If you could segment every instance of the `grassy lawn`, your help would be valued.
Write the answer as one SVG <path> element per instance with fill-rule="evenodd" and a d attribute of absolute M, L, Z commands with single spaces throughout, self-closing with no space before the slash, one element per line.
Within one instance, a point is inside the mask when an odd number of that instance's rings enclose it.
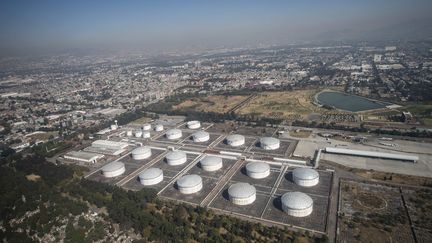
<path fill-rule="evenodd" d="M 325 113 L 327 110 L 318 107 L 313 104 L 313 97 L 319 91 L 314 89 L 304 90 L 280 92 L 264 92 L 250 102 L 239 111 L 240 114 L 254 114 L 267 117 L 276 118 L 281 118 L 291 120 L 304 118 L 311 113 Z"/>
<path fill-rule="evenodd" d="M 152 119 L 148 117 L 143 117 L 141 118 L 140 118 L 132 122 L 132 124 L 138 124 L 140 125 L 144 123 L 148 123 L 151 122 Z"/>
<path fill-rule="evenodd" d="M 54 137 L 58 136 L 58 132 L 56 131 L 52 131 L 48 132 L 42 132 L 38 133 L 40 132 L 30 135 L 29 137 L 36 140 L 40 140 L 45 141 L 49 139 L 50 139 L 51 136 Z"/>
<path fill-rule="evenodd" d="M 415 115 L 427 115 L 431 117 L 432 119 L 432 104 L 414 104 L 410 105 L 407 105 L 399 110 L 408 111 Z"/>
<path fill-rule="evenodd" d="M 424 118 L 420 120 L 424 123 L 424 125 L 428 126 L 432 126 L 432 118 Z"/>

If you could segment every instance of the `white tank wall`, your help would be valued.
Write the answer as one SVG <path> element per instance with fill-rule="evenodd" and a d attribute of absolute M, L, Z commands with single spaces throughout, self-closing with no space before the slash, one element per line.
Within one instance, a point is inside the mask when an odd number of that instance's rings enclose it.
<path fill-rule="evenodd" d="M 259 179 L 264 178 L 270 175 L 270 166 L 267 165 L 269 164 L 255 162 L 251 162 L 246 165 L 246 172 L 248 176 L 255 179 Z"/>
<path fill-rule="evenodd" d="M 230 195 L 230 200 L 233 204 L 240 205 L 248 205 L 253 203 L 256 199 L 256 193 L 255 193 L 250 196 L 245 198 L 241 198 L 233 197 Z"/>
<path fill-rule="evenodd" d="M 150 157 L 152 155 L 151 150 L 149 152 L 145 153 L 136 154 L 132 154 L 132 158 L 135 160 L 141 160 L 146 159 Z"/>
<path fill-rule="evenodd" d="M 198 121 L 191 121 L 187 122 L 187 127 L 190 129 L 197 129 L 201 127 L 201 123 Z"/>
<path fill-rule="evenodd" d="M 244 137 L 240 137 L 239 139 L 232 140 L 229 136 L 226 139 L 226 143 L 229 145 L 234 147 L 243 145 L 245 143 L 245 139 Z"/>
<path fill-rule="evenodd" d="M 135 137 L 138 138 L 142 137 L 142 131 L 136 131 L 135 133 Z"/>
<path fill-rule="evenodd" d="M 104 177 L 111 178 L 111 177 L 115 177 L 121 175 L 125 172 L 125 167 L 123 166 L 118 169 L 113 171 L 105 171 L 103 170 L 102 172 Z"/>
<path fill-rule="evenodd" d="M 165 135 L 167 139 L 174 140 L 174 139 L 178 139 L 182 137 L 182 133 L 180 129 L 178 132 L 172 133 L 168 133 Z"/>
<path fill-rule="evenodd" d="M 210 139 L 210 135 L 207 133 L 204 133 L 200 134 L 200 136 L 194 136 L 194 133 L 192 136 L 194 142 L 205 142 L 209 140 Z"/>
<path fill-rule="evenodd" d="M 142 126 L 142 130 L 147 131 L 151 129 L 151 125 L 149 124 L 145 124 Z"/>
<path fill-rule="evenodd" d="M 150 138 L 151 135 L 150 132 L 146 131 L 144 131 L 142 137 L 145 138 Z"/>
<path fill-rule="evenodd" d="M 293 179 L 295 183 L 295 184 L 305 187 L 311 187 L 317 185 L 319 182 L 319 178 L 311 179 L 301 179 L 294 176 L 293 175 Z"/>
<path fill-rule="evenodd" d="M 157 177 L 150 179 L 141 179 L 140 177 L 140 182 L 141 184 L 146 186 L 153 185 L 157 184 L 163 181 L 163 174 L 162 174 Z"/>
<path fill-rule="evenodd" d="M 190 194 L 195 193 L 201 190 L 203 186 L 202 182 L 193 187 L 182 187 L 178 186 L 178 188 L 180 192 L 180 193 L 185 194 Z"/>
<path fill-rule="evenodd" d="M 173 159 L 167 159 L 167 163 L 170 165 L 180 165 L 186 162 L 187 160 L 186 156 L 185 158 Z"/>
<path fill-rule="evenodd" d="M 167 163 L 170 165 L 180 165 L 186 162 L 187 160 L 187 156 L 185 153 L 183 157 L 183 155 L 181 156 L 176 156 L 173 158 L 167 157 L 165 158 Z"/>
<path fill-rule="evenodd" d="M 155 131 L 160 132 L 158 131 L 163 131 L 164 129 L 163 125 L 159 124 L 157 124 L 154 129 Z"/>
<path fill-rule="evenodd" d="M 221 169 L 223 167 L 223 163 L 222 162 L 214 165 L 201 165 L 202 169 L 206 171 L 215 171 Z"/>
<path fill-rule="evenodd" d="M 274 150 L 279 148 L 280 146 L 280 140 L 276 138 L 268 137 L 264 137 L 260 139 L 260 147 L 264 149 L 265 150 Z"/>
<path fill-rule="evenodd" d="M 266 177 L 270 175 L 270 170 L 263 172 L 255 172 L 247 171 L 248 176 L 255 179 L 261 179 Z"/>
<path fill-rule="evenodd" d="M 310 206 L 310 207 L 303 209 L 292 209 L 287 207 L 286 205 L 282 204 L 282 208 L 284 212 L 285 212 L 289 215 L 295 217 L 305 217 L 311 214 L 313 210 L 313 205 Z"/>
<path fill-rule="evenodd" d="M 262 149 L 263 148 L 265 150 L 274 150 L 279 148 L 280 147 L 280 143 L 270 144 L 261 143 L 260 145 Z"/>

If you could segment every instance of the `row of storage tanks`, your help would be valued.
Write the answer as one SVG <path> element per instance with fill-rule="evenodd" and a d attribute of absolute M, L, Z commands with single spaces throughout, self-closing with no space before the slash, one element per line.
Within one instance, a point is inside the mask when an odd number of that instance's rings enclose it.
<path fill-rule="evenodd" d="M 150 138 L 150 132 L 152 129 L 152 125 L 150 124 L 143 124 L 141 129 L 138 129 L 134 131 L 130 130 L 126 131 L 126 136 L 130 137 L 145 138 Z M 192 135 L 194 136 L 193 137 L 195 142 L 204 142 L 209 140 L 209 134 L 203 131 L 199 131 Z M 182 131 L 179 129 L 168 129 L 165 135 L 168 139 L 177 139 L 181 137 L 182 137 Z M 201 127 L 201 123 L 198 121 L 189 121 L 186 126 L 190 129 L 197 129 Z M 154 131 L 159 132 L 164 130 L 164 126 L 161 124 L 156 124 L 153 129 Z M 194 138 L 196 137 L 197 139 Z"/>
<path fill-rule="evenodd" d="M 280 146 L 280 140 L 276 138 L 270 137 L 264 137 L 260 138 L 259 143 L 260 147 L 266 150 L 274 150 L 279 148 Z M 236 147 L 244 145 L 245 141 L 245 137 L 243 135 L 237 134 L 231 134 L 233 135 L 228 135 L 225 139 L 226 143 L 231 146 Z"/>
<path fill-rule="evenodd" d="M 274 150 L 280 148 L 280 140 L 276 138 L 270 137 L 262 137 L 259 141 L 259 146 L 266 150 Z M 233 147 L 241 146 L 245 144 L 245 136 L 238 134 L 230 134 L 225 139 L 225 143 Z M 209 140 L 210 136 L 208 132 L 204 131 L 196 131 L 191 135 L 193 142 L 205 142 Z M 165 133 L 166 139 L 173 140 L 181 138 L 183 135 L 181 129 L 170 129 Z"/>
<path fill-rule="evenodd" d="M 311 197 L 304 193 L 300 192 L 288 192 L 281 196 L 282 208 L 287 213 L 292 216 L 299 217 L 307 216 L 312 213 L 313 207 L 313 201 Z M 253 203 L 256 199 L 256 190 L 254 186 L 248 183 L 237 183 L 231 185 L 228 189 L 229 198 L 232 203 L 238 205 L 248 205 Z M 292 173 L 293 182 L 298 185 L 304 187 L 311 187 L 319 184 L 319 175 L 317 171 L 309 168 L 295 168 Z M 203 185 L 202 178 L 198 175 L 186 175 L 177 180 L 176 184 L 179 191 L 184 194 L 190 194 L 198 192 L 202 189 Z M 270 167 L 267 163 L 261 162 L 250 162 L 245 167 L 247 175 L 252 178 L 257 179 L 265 178 L 270 175 Z M 148 186 L 160 183 L 163 179 L 163 171 L 158 168 L 148 168 L 139 174 L 139 179 L 142 185 Z M 216 171 L 222 168 L 223 165 L 221 157 L 207 155 L 200 160 L 200 165 L 203 170 L 208 171 Z M 105 177 L 114 177 L 125 173 L 125 165 L 121 162 L 117 161 L 106 165 L 102 168 L 102 172 Z M 187 156 L 185 152 L 176 150 L 168 152 L 165 159 L 168 164 L 174 166 L 184 164 L 187 160 Z M 145 146 L 136 148 L 132 152 L 132 158 L 135 160 L 142 160 L 151 157 L 151 149 Z"/>
<path fill-rule="evenodd" d="M 151 124 L 143 124 L 142 129 L 139 129 L 134 131 L 130 130 L 126 131 L 126 136 L 131 137 L 133 136 L 139 138 L 150 138 L 151 135 L 150 132 L 152 129 L 152 128 Z M 159 132 L 164 130 L 164 126 L 161 124 L 156 124 L 153 129 L 154 131 Z"/>
<path fill-rule="evenodd" d="M 274 150 L 280 148 L 280 140 L 276 138 L 270 137 L 262 137 L 259 141 L 260 147 L 266 150 Z M 130 137 L 134 136 L 138 138 L 150 138 L 151 124 L 144 124 L 141 130 L 132 131 L 130 130 L 126 132 L 126 136 Z M 241 146 L 245 144 L 245 136 L 238 134 L 230 134 L 225 139 L 226 144 L 235 147 Z M 202 142 L 206 142 L 210 139 L 210 135 L 208 132 L 201 130 L 202 131 L 197 131 L 192 134 L 191 137 L 193 141 L 198 143 Z M 182 130 L 175 128 L 171 129 L 168 129 L 165 134 L 165 137 L 170 140 L 180 139 L 183 135 Z M 189 129 L 197 129 L 201 127 L 201 123 L 198 121 L 190 121 L 186 123 L 186 124 Z M 163 131 L 164 128 L 162 124 L 157 124 L 154 128 L 155 131 Z"/>

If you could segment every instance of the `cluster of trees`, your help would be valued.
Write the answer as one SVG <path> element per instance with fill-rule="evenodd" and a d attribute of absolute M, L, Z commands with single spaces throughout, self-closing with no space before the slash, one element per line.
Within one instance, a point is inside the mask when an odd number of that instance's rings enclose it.
<path fill-rule="evenodd" d="M 62 195 L 58 188 L 65 182 L 72 179 L 74 174 L 73 170 L 65 166 L 57 166 L 37 156 L 32 156 L 22 157 L 19 153 L 1 161 L 0 176 L 0 195 L 0 216 L 4 230 L 0 230 L 0 238 L 9 242 L 33 242 L 29 236 L 42 236 L 50 232 L 53 226 L 63 226 L 62 219 L 70 217 L 70 215 L 78 215 L 88 210 L 88 206 L 83 202 L 71 200 Z M 34 214 L 27 215 L 24 221 L 10 224 L 11 220 L 15 220 L 20 218 L 29 212 L 34 212 Z M 21 232 L 17 229 L 27 229 L 29 233 Z"/>
<path fill-rule="evenodd" d="M 43 157 L 51 157 L 55 155 L 57 153 L 71 147 L 71 144 L 61 141 L 52 140 L 47 142 L 33 146 L 31 150 L 34 154 Z"/>
<path fill-rule="evenodd" d="M 238 241 L 276 241 L 291 242 L 301 239 L 311 242 L 328 242 L 327 237 L 314 237 L 302 232 L 292 232 L 287 229 L 275 227 L 268 227 L 258 223 L 253 223 L 224 215 L 216 214 L 204 208 L 167 201 L 159 200 L 156 196 L 156 191 L 149 189 L 144 189 L 136 192 L 132 191 L 126 191 L 118 187 L 102 183 L 77 178 L 76 169 L 69 166 L 57 165 L 48 162 L 39 156 L 31 156 L 23 157 L 18 154 L 2 161 L 0 173 L 0 192 L 2 196 L 0 200 L 0 215 L 4 223 L 5 230 L 0 232 L 0 237 L 11 242 L 27 242 L 32 240 L 28 236 L 36 235 L 41 236 L 49 232 L 53 226 L 61 226 L 60 219 L 88 211 L 88 205 L 94 205 L 99 208 L 106 207 L 108 214 L 107 220 L 117 223 L 125 230 L 133 229 L 142 236 L 144 242 L 152 241 L 165 242 L 176 241 L 180 242 L 193 241 L 205 242 Z M 77 225 L 67 224 L 65 242 L 94 240 L 102 236 L 103 226 L 94 224 L 89 230 L 90 225 L 88 221 L 80 219 Z M 23 222 L 15 226 L 11 226 L 7 223 L 12 219 L 21 217 L 27 212 L 40 208 L 40 212 L 28 218 Z M 17 231 L 18 227 L 29 230 L 29 235 Z M 28 175 L 38 176 L 28 180 Z"/>

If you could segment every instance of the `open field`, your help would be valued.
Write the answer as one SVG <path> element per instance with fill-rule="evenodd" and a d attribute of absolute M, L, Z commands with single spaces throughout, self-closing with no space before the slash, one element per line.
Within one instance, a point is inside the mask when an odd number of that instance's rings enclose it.
<path fill-rule="evenodd" d="M 293 130 L 289 132 L 289 135 L 293 137 L 300 138 L 307 138 L 312 134 L 312 130 L 303 130 L 297 129 L 299 130 Z"/>
<path fill-rule="evenodd" d="M 41 132 L 38 131 L 28 136 L 32 138 L 32 139 L 39 140 L 47 140 L 51 138 L 51 137 L 55 137 L 58 136 L 58 132 L 57 131 Z"/>
<path fill-rule="evenodd" d="M 291 120 L 302 119 L 311 113 L 325 113 L 327 110 L 320 108 L 313 104 L 313 97 L 319 90 L 311 89 L 309 90 L 303 90 L 283 92 L 265 92 L 259 95 L 239 110 L 239 114 L 245 115 L 249 114 L 268 117 L 271 118 L 281 118 Z"/>
<path fill-rule="evenodd" d="M 338 227 L 340 231 L 337 237 L 337 242 L 415 242 L 413 233 L 411 230 L 408 215 L 399 189 L 394 187 L 381 185 L 342 180 L 340 186 L 340 206 Z"/>
<path fill-rule="evenodd" d="M 227 112 L 243 101 L 249 97 L 247 96 L 242 96 L 238 95 L 236 96 L 232 96 L 214 95 L 216 96 L 211 96 L 199 98 L 193 98 L 186 100 L 181 103 L 177 105 L 173 106 L 173 110 L 181 110 L 192 109 L 198 111 L 206 112 L 225 113 Z"/>
<path fill-rule="evenodd" d="M 147 117 L 143 117 L 141 118 L 140 118 L 136 120 L 135 120 L 132 122 L 130 123 L 133 124 L 142 125 L 144 123 L 149 123 L 153 120 L 151 118 Z"/>
<path fill-rule="evenodd" d="M 432 110 L 432 104 L 411 104 L 413 105 L 408 105 L 404 107 L 399 109 L 400 110 L 408 111 L 415 115 L 431 114 Z"/>
<path fill-rule="evenodd" d="M 408 105 L 404 107 L 401 109 L 399 110 L 407 111 L 411 112 L 414 116 L 419 118 L 423 125 L 430 126 L 432 126 L 432 104 L 428 103 L 424 103 L 426 104 L 416 104 Z"/>

